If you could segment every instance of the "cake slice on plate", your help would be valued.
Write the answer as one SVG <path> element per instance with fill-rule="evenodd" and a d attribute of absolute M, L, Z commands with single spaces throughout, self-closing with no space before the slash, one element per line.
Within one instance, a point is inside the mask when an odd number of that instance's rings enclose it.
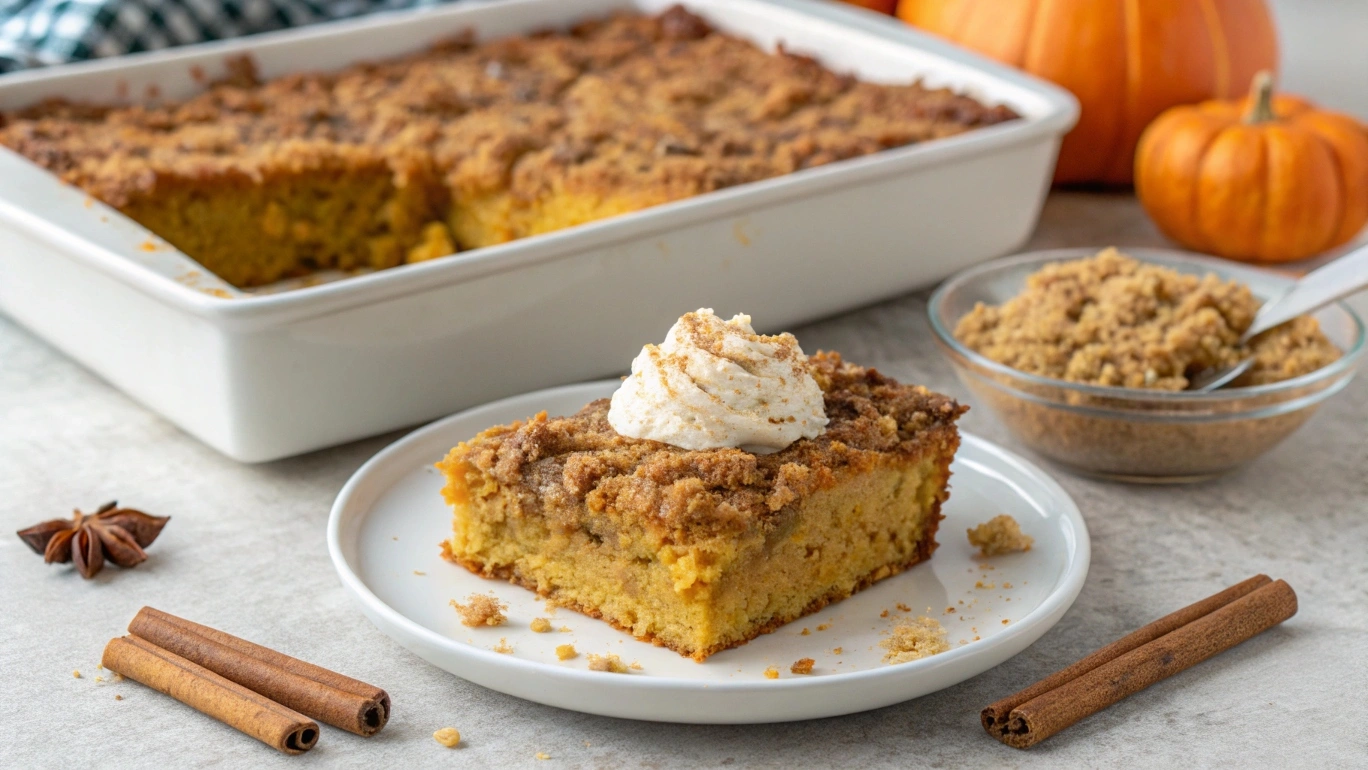
<path fill-rule="evenodd" d="M 966 407 L 921 387 L 907 386 L 829 353 L 806 357 L 791 335 L 757 336 L 744 315 L 726 322 L 701 309 L 680 319 L 663 346 L 646 345 L 618 394 L 589 404 L 573 416 L 549 418 L 543 413 L 522 422 L 492 428 L 453 449 L 439 465 L 448 480 L 442 493 L 454 511 L 454 536 L 443 544 L 445 556 L 477 574 L 516 582 L 556 603 L 605 620 L 623 630 L 697 660 L 754 638 L 931 557 L 959 434 L 955 423 Z"/>

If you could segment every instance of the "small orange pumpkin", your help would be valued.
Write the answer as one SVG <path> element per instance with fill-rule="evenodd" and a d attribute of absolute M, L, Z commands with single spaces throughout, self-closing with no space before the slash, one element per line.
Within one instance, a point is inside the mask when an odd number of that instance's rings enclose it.
<path fill-rule="evenodd" d="M 1143 129 L 1166 108 L 1213 98 L 1236 98 L 1257 71 L 1276 68 L 1278 57 L 1276 31 L 1266 0 L 917 0 L 900 0 L 896 13 L 903 21 L 1065 87 L 1077 97 L 1082 108 L 1079 121 L 1062 142 L 1054 182 L 1130 184 L 1136 143 Z"/>
<path fill-rule="evenodd" d="M 1285 262 L 1306 258 L 1351 240 L 1368 221 L 1368 135 L 1357 121 L 1349 116 L 1321 110 L 1297 97 L 1274 96 L 1272 76 L 1265 71 L 1256 76 L 1249 98 L 1233 101 L 1216 100 L 1170 109 L 1157 118 L 1140 138 L 1135 165 L 1136 194 L 1163 234 L 1190 248 L 1242 261 Z"/>

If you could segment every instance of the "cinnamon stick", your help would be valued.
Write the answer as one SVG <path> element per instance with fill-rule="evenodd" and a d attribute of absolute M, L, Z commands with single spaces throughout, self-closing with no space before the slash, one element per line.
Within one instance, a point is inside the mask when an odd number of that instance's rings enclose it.
<path fill-rule="evenodd" d="M 1286 620 L 1297 612 L 1296 594 L 1287 583 L 1260 574 L 1150 624 L 1024 690 L 988 706 L 980 715 L 985 731 L 1005 744 L 1018 748 L 1028 748 L 1075 723 L 1151 685 L 1218 654 Z"/>
<path fill-rule="evenodd" d="M 130 633 L 196 663 L 237 684 L 319 721 L 364 736 L 374 735 L 386 724 L 390 709 L 390 698 L 384 690 L 214 629 L 149 607 L 143 607 L 128 626 Z"/>
<path fill-rule="evenodd" d="M 106 668 L 172 697 L 261 741 L 286 754 L 300 754 L 312 748 L 320 735 L 318 725 L 303 715 L 228 680 L 201 666 L 134 636 L 111 639 L 104 651 L 101 664 Z"/>

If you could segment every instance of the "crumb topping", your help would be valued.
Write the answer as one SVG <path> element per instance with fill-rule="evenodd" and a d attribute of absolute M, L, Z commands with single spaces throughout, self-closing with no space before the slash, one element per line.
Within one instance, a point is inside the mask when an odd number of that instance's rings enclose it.
<path fill-rule="evenodd" d="M 911 620 L 901 622 L 894 628 L 889 636 L 879 642 L 879 646 L 885 649 L 884 661 L 891 664 L 905 663 L 940 653 L 949 649 L 945 630 L 937 620 L 924 616 Z"/>
<path fill-rule="evenodd" d="M 595 401 L 573 416 L 548 418 L 544 413 L 524 422 L 493 428 L 454 448 L 439 466 L 447 475 L 487 476 L 503 486 L 521 489 L 520 504 L 526 512 L 561 517 L 592 516 L 591 520 L 552 521 L 567 530 L 585 528 L 599 536 L 614 535 L 613 529 L 629 522 L 675 541 L 739 534 L 753 527 L 775 527 L 784 507 L 815 491 L 833 486 L 846 474 L 864 472 L 895 455 L 900 461 L 959 441 L 953 424 L 967 408 L 922 387 L 904 385 L 875 371 L 843 362 L 837 353 L 818 353 L 810 358 L 812 374 L 823 391 L 828 428 L 814 439 L 800 439 L 776 454 L 758 455 L 736 449 L 686 450 L 653 441 L 619 436 L 606 421 L 608 399 Z M 447 486 L 448 500 L 461 493 Z"/>
<path fill-rule="evenodd" d="M 989 107 L 946 89 L 870 83 L 828 70 L 811 58 L 782 50 L 769 54 L 746 41 L 716 31 L 705 21 L 677 6 L 658 17 L 624 13 L 555 31 L 476 43 L 469 35 L 410 56 L 350 66 L 339 71 L 290 74 L 262 82 L 251 59 L 235 60 L 228 75 L 191 99 L 125 107 L 105 107 L 55 100 L 0 116 L 0 142 L 113 205 L 192 179 L 215 176 L 243 186 L 275 169 L 325 165 L 348 153 L 391 167 L 401 182 L 443 175 L 454 198 L 508 189 L 515 199 L 532 200 L 563 187 L 571 192 L 603 194 L 649 188 L 675 199 L 1014 119 L 1017 115 L 1004 106 Z"/>
<path fill-rule="evenodd" d="M 506 604 L 500 603 L 497 598 L 486 594 L 472 593 L 464 604 L 459 603 L 454 599 L 449 602 L 461 617 L 463 625 L 470 627 L 489 626 L 498 626 L 506 623 L 506 618 L 502 611 L 507 608 Z"/>
<path fill-rule="evenodd" d="M 1306 315 L 1256 336 L 1247 346 L 1238 343 L 1261 304 L 1245 284 L 1222 280 L 1212 272 L 1200 277 L 1141 262 L 1110 248 L 1090 258 L 1048 264 L 1028 277 L 1023 292 L 999 306 L 978 305 L 957 322 L 954 335 L 966 346 L 992 360 L 1024 372 L 1067 381 L 1097 385 L 1177 391 L 1187 388 L 1189 378 L 1206 369 L 1232 365 L 1253 353 L 1255 366 L 1233 384 L 1240 386 L 1266 384 L 1312 372 L 1338 359 L 1342 353 L 1323 335 L 1316 320 Z"/>
<path fill-rule="evenodd" d="M 1032 537 L 1024 534 L 1016 520 L 1009 515 L 1002 514 L 967 530 L 967 536 L 970 545 L 979 549 L 982 556 L 987 557 L 1013 552 L 1028 551 L 1034 542 Z M 1005 582 L 1003 587 L 1011 587 Z"/>

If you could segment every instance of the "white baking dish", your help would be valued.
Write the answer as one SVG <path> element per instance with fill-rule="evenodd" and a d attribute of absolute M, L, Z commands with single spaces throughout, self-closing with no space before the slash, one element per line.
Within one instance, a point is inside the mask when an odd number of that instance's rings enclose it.
<path fill-rule="evenodd" d="M 919 76 L 1016 109 L 1025 119 L 721 191 L 542 236 L 319 285 L 249 295 L 226 285 L 140 226 L 0 147 L 0 309 L 152 409 L 234 459 L 262 462 L 425 421 L 502 395 L 622 372 L 642 343 L 658 339 L 680 313 L 703 306 L 751 313 L 762 330 L 779 329 L 932 283 L 972 263 L 1014 250 L 1030 235 L 1046 192 L 1060 139 L 1076 119 L 1077 105 L 1066 92 L 864 11 L 805 0 L 694 0 L 684 4 L 725 30 L 765 46 L 784 45 L 867 79 L 905 82 Z M 198 89 L 192 66 L 213 77 L 223 72 L 224 55 L 250 52 L 265 77 L 401 54 L 472 28 L 481 39 L 523 33 L 627 8 L 658 13 L 674 0 L 508 0 L 496 3 L 474 2 L 0 77 L 0 109 L 16 108 L 52 96 L 108 102 L 156 92 L 174 99 Z"/>

